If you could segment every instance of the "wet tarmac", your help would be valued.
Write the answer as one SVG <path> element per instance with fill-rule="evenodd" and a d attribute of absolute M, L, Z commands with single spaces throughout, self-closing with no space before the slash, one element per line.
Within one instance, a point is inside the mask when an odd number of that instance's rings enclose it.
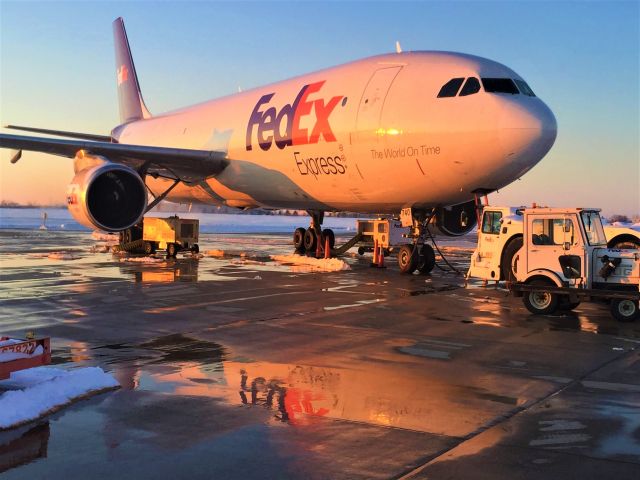
<path fill-rule="evenodd" d="M 0 231 L 0 333 L 20 336 L 29 331 L 52 337 L 53 363 L 69 367 L 98 365 L 117 377 L 123 388 L 75 404 L 43 420 L 0 434 L 0 472 L 3 478 L 277 478 L 281 479 L 456 478 L 472 479 L 639 478 L 640 472 L 640 324 L 620 324 L 611 319 L 605 306 L 586 304 L 563 316 L 532 316 L 502 289 L 474 284 L 465 289 L 463 277 L 436 268 L 431 276 L 401 276 L 392 260 L 386 269 L 369 268 L 369 257 L 346 256 L 351 271 L 312 274 L 303 267 L 271 262 L 269 255 L 291 253 L 288 235 L 203 235 L 202 251 L 221 250 L 211 255 L 145 262 L 114 256 L 87 233 Z M 455 266 L 464 270 L 469 251 L 443 239 L 442 246 Z"/>

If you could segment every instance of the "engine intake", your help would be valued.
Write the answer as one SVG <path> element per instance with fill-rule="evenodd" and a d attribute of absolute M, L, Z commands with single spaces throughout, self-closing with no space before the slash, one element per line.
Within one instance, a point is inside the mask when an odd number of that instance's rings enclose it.
<path fill-rule="evenodd" d="M 461 236 L 467 234 L 476 226 L 477 222 L 475 201 L 472 201 L 448 207 L 442 207 L 437 209 L 436 216 L 436 225 L 441 232 L 448 236 Z"/>
<path fill-rule="evenodd" d="M 67 197 L 68 208 L 73 217 L 80 223 L 85 226 L 111 232 L 116 232 L 124 230 L 138 223 L 143 216 L 147 205 L 147 195 L 146 188 L 142 179 L 135 170 L 127 166 L 108 162 L 104 162 L 98 165 L 86 168 L 77 172 L 68 188 Z"/>

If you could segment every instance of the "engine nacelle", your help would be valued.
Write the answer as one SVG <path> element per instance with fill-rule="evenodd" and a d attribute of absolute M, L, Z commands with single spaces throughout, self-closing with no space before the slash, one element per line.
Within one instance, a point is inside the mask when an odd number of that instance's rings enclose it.
<path fill-rule="evenodd" d="M 147 204 L 147 193 L 145 185 L 139 174 L 131 168 L 123 165 L 105 161 L 99 164 L 85 168 L 77 172 L 67 190 L 67 200 L 68 208 L 74 218 L 81 224 L 90 228 L 96 228 L 109 232 L 116 232 L 124 230 L 138 223 L 143 217 Z"/>
<path fill-rule="evenodd" d="M 477 225 L 476 206 L 474 200 L 468 202 L 448 207 L 442 207 L 437 209 L 436 216 L 436 225 L 441 232 L 448 236 L 461 236 L 470 232 Z"/>

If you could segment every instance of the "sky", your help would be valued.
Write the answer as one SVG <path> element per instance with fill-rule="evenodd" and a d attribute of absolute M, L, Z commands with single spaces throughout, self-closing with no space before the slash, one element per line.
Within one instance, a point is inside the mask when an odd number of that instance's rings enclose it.
<path fill-rule="evenodd" d="M 640 66 L 640 1 L 545 1 L 299 2 L 129 1 L 41 2 L 0 0 L 0 123 L 106 134 L 118 123 L 111 22 L 118 16 L 123 17 L 146 104 L 152 113 L 159 113 L 287 78 L 367 56 L 394 51 L 397 39 L 406 50 L 448 50 L 474 54 L 501 62 L 519 73 L 554 113 L 558 122 L 558 139 L 549 154 L 526 176 L 490 197 L 493 205 L 523 205 L 535 202 L 552 206 L 585 206 L 602 208 L 605 214 L 640 214 Z M 51 204 L 64 203 L 66 187 L 74 174 L 71 159 L 26 152 L 17 164 L 9 165 L 10 152 L 0 151 L 0 200 Z"/>

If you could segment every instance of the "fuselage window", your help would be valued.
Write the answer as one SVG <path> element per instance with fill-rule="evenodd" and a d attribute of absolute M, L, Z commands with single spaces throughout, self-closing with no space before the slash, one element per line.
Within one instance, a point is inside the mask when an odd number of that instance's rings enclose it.
<path fill-rule="evenodd" d="M 477 78 L 473 77 L 469 77 L 464 85 L 464 86 L 460 92 L 459 96 L 465 96 L 469 95 L 474 94 L 480 91 L 480 83 Z"/>
<path fill-rule="evenodd" d="M 443 85 L 437 97 L 439 98 L 446 97 L 455 97 L 463 82 L 465 78 L 454 78 L 449 81 Z"/>
<path fill-rule="evenodd" d="M 517 87 L 513 80 L 508 78 L 482 78 L 482 83 L 485 91 L 491 93 L 499 93 L 518 94 L 519 92 Z"/>
<path fill-rule="evenodd" d="M 535 97 L 535 94 L 525 81 L 516 79 L 514 79 L 514 81 L 518 87 L 521 93 L 528 96 Z"/>

